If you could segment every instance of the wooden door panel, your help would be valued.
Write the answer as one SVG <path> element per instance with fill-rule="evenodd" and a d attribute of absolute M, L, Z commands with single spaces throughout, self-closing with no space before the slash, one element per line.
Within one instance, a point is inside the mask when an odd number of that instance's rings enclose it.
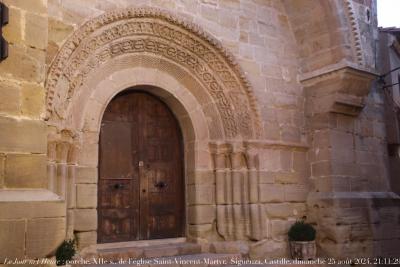
<path fill-rule="evenodd" d="M 106 209 L 100 211 L 101 221 L 99 226 L 99 230 L 102 234 L 101 241 L 104 242 L 118 242 L 131 240 L 131 234 L 132 230 L 131 228 L 135 226 L 131 219 L 131 210 L 127 209 L 124 210 L 120 209 Z"/>
<path fill-rule="evenodd" d="M 137 206 L 131 201 L 136 197 L 137 199 L 137 193 L 135 189 L 135 185 L 134 181 L 126 179 L 101 179 L 99 188 L 102 200 L 99 206 L 101 208 L 131 208 Z"/>
<path fill-rule="evenodd" d="M 157 99 L 148 97 L 145 101 L 143 118 L 146 129 L 142 138 L 147 147 L 144 151 L 143 155 L 146 166 L 146 178 L 148 181 L 148 211 L 147 218 L 149 238 L 160 238 L 181 236 L 183 231 L 182 217 L 184 199 L 183 198 L 182 156 L 181 137 L 178 123 L 169 109 Z"/>
<path fill-rule="evenodd" d="M 132 134 L 131 129 L 131 123 L 127 122 L 111 121 L 103 121 L 101 129 L 100 144 L 101 163 L 100 166 L 100 179 L 111 179 L 132 178 L 134 174 L 134 171 L 132 163 L 131 138 Z"/>
<path fill-rule="evenodd" d="M 106 110 L 103 119 L 100 142 L 99 183 L 99 202 L 98 207 L 99 221 L 98 242 L 112 242 L 143 239 L 180 237 L 184 232 L 184 208 L 183 157 L 180 128 L 174 116 L 164 103 L 149 94 L 137 92 L 130 92 L 116 97 L 109 105 Z"/>
<path fill-rule="evenodd" d="M 116 109 L 125 106 L 117 102 L 117 104 L 111 103 L 110 108 L 113 113 L 106 111 L 108 118 L 112 118 L 117 121 L 107 121 L 103 120 L 101 129 L 100 144 L 99 178 L 98 187 L 98 241 L 102 243 L 105 242 L 114 242 L 127 241 L 132 239 L 132 234 L 138 226 L 137 220 L 138 214 L 138 175 L 135 175 L 132 163 L 133 158 L 131 148 L 132 124 L 126 120 L 124 121 L 121 116 L 117 116 Z M 123 109 L 121 114 L 127 110 Z"/>

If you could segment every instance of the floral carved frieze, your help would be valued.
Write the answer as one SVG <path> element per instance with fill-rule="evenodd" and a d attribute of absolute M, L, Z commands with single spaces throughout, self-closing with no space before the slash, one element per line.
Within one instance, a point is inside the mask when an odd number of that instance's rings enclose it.
<path fill-rule="evenodd" d="M 221 117 L 227 138 L 241 137 L 246 138 L 258 138 L 261 134 L 261 126 L 259 113 L 250 85 L 231 55 L 220 45 L 218 41 L 202 31 L 196 26 L 186 22 L 157 9 L 137 8 L 107 13 L 84 24 L 64 45 L 50 67 L 46 84 L 47 92 L 47 116 L 49 120 L 65 120 L 66 112 L 71 101 L 93 71 L 99 68 L 105 63 L 114 58 L 130 54 L 143 53 L 167 59 L 184 68 L 199 81 L 213 100 Z"/>

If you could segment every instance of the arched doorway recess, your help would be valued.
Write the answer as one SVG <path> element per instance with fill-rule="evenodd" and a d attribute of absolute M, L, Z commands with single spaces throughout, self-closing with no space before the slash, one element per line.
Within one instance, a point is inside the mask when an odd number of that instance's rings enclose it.
<path fill-rule="evenodd" d="M 265 237 L 263 211 L 259 202 L 258 183 L 258 156 L 259 142 L 262 135 L 262 126 L 257 106 L 251 87 L 231 55 L 213 38 L 197 27 L 160 10 L 143 8 L 109 12 L 87 22 L 66 42 L 50 67 L 47 82 L 47 119 L 49 126 L 49 150 L 65 147 L 65 152 L 71 159 L 65 168 L 49 158 L 49 178 L 55 185 L 64 184 L 68 206 L 68 225 L 69 233 L 98 235 L 97 210 L 99 142 L 102 117 L 111 100 L 119 93 L 127 88 L 142 86 L 146 92 L 154 94 L 167 104 L 177 119 L 182 130 L 184 145 L 184 173 L 186 197 L 186 236 L 230 240 L 240 239 L 260 240 Z M 97 196 L 88 199 L 88 191 Z M 55 191 L 60 190 L 60 186 L 56 186 Z M 60 172 L 61 167 L 66 171 Z"/>
<path fill-rule="evenodd" d="M 99 170 L 98 193 L 98 243 L 180 237 L 184 236 L 185 216 L 184 198 L 183 161 L 182 137 L 179 125 L 175 117 L 166 104 L 153 95 L 140 91 L 126 90 L 114 97 L 105 110 L 101 125 L 99 147 Z"/>

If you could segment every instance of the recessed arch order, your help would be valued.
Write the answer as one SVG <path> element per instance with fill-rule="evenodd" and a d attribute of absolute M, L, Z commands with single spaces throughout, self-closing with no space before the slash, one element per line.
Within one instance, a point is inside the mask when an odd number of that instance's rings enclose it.
<path fill-rule="evenodd" d="M 81 100 L 84 88 L 94 89 L 93 82 L 103 79 L 104 75 L 112 75 L 112 71 L 142 67 L 156 69 L 160 72 L 166 72 L 186 87 L 196 99 L 206 117 L 207 122 L 219 122 L 222 134 L 218 136 L 209 135 L 217 139 L 257 139 L 261 137 L 262 128 L 258 109 L 251 87 L 244 75 L 230 53 L 223 48 L 218 41 L 203 31 L 198 27 L 161 10 L 149 8 L 134 8 L 108 12 L 87 22 L 76 31 L 63 46 L 54 60 L 49 70 L 46 84 L 47 94 L 46 101 L 48 123 L 67 128 L 72 128 L 73 112 L 72 105 L 78 98 Z"/>

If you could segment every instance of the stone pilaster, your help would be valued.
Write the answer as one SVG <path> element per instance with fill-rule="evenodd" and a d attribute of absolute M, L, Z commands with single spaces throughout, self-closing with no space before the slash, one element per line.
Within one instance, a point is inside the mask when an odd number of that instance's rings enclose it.
<path fill-rule="evenodd" d="M 386 212 L 388 217 L 397 219 L 399 199 L 391 193 L 385 181 L 384 148 L 384 141 L 378 136 L 374 136 L 374 131 L 369 134 L 364 130 L 370 123 L 360 115 L 363 111 L 373 81 L 376 76 L 368 71 L 345 65 L 337 65 L 322 71 L 303 76 L 302 82 L 305 89 L 307 108 L 306 112 L 311 148 L 309 154 L 311 170 L 312 189 L 308 197 L 308 205 L 310 212 L 310 220 L 316 223 L 317 227 L 319 251 L 321 255 L 339 258 L 362 256 L 387 256 L 391 253 L 380 249 L 385 246 L 384 238 L 381 233 L 381 223 L 387 223 L 387 218 L 380 213 Z M 393 222 L 387 231 L 399 229 L 399 222 Z M 363 143 L 368 142 L 372 146 L 364 150 Z M 375 153 L 376 162 L 369 162 L 370 157 Z"/>

